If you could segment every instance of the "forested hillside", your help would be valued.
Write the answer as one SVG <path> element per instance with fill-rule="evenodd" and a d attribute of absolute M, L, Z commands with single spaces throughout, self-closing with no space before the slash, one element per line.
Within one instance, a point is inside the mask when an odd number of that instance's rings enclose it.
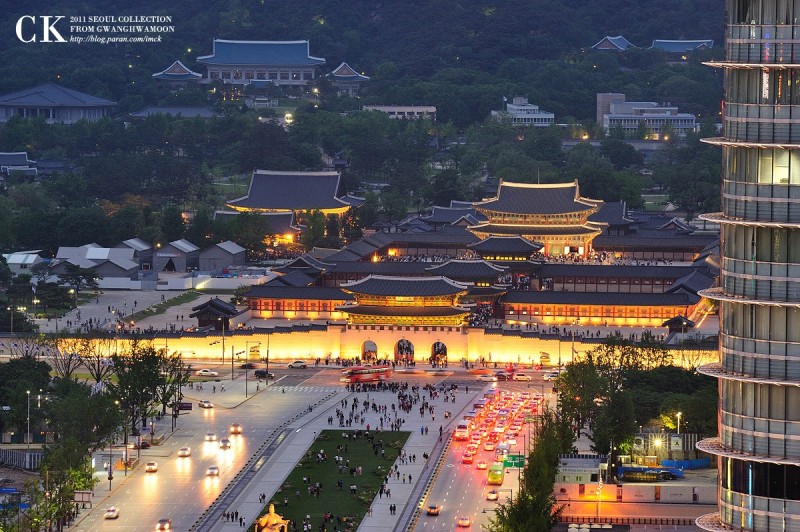
<path fill-rule="evenodd" d="M 602 91 L 629 92 L 633 98 L 669 101 L 701 114 L 717 111 L 721 85 L 714 70 L 705 67 L 665 67 L 664 58 L 643 49 L 623 54 L 588 52 L 589 47 L 604 36 L 622 34 L 638 46 L 648 47 L 653 39 L 712 38 L 719 45 L 722 39 L 722 3 L 712 0 L 655 1 L 615 0 L 505 0 L 501 2 L 411 0 L 383 2 L 356 0 L 285 1 L 263 0 L 212 0 L 201 2 L 124 1 L 6 0 L 0 30 L 0 94 L 50 80 L 121 102 L 121 111 L 159 102 L 165 95 L 149 77 L 178 58 L 197 69 L 196 57 L 210 53 L 212 38 L 276 40 L 310 38 L 312 55 L 326 57 L 328 69 L 345 60 L 374 79 L 364 95 L 364 100 L 398 103 L 431 103 L 440 107 L 440 116 L 461 127 L 484 118 L 506 96 L 522 94 L 560 118 L 586 119 L 594 116 L 594 93 Z M 175 31 L 158 44 L 105 45 L 97 44 L 21 44 L 15 37 L 15 23 L 21 15 L 172 15 Z"/>

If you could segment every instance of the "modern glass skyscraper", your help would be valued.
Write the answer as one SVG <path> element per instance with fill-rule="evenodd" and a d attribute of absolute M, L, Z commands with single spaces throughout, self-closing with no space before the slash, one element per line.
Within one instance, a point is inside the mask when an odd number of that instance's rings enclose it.
<path fill-rule="evenodd" d="M 710 63 L 724 70 L 724 111 L 723 136 L 705 141 L 723 147 L 722 212 L 703 216 L 720 223 L 722 264 L 720 286 L 703 293 L 720 303 L 720 363 L 702 367 L 700 372 L 719 378 L 719 437 L 701 441 L 696 447 L 719 457 L 719 512 L 698 518 L 697 524 L 705 530 L 800 531 L 800 23 L 800 0 L 726 0 L 726 61 Z"/>

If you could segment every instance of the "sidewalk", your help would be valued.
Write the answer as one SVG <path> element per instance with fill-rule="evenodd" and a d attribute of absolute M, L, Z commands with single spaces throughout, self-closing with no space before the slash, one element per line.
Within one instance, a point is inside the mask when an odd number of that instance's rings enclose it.
<path fill-rule="evenodd" d="M 430 465 L 423 459 L 423 453 L 431 453 L 439 438 L 438 427 L 442 426 L 446 436 L 451 425 L 461 419 L 460 414 L 471 405 L 475 396 L 483 392 L 482 386 L 466 394 L 462 388 L 456 392 L 455 403 L 443 401 L 443 395 L 431 400 L 423 389 L 419 397 L 424 397 L 433 405 L 438 418 L 433 420 L 429 414 L 419 417 L 418 404 L 413 406 L 411 412 L 402 416 L 406 420 L 402 430 L 412 432 L 404 448 L 407 456 L 416 454 L 416 463 L 401 464 L 399 458 L 397 463 L 401 475 L 411 476 L 414 482 L 404 482 L 392 476 L 387 486 L 391 491 L 391 497 L 376 497 L 372 504 L 372 515 L 365 516 L 358 530 L 364 532 L 384 532 L 395 527 L 401 518 L 417 484 L 426 480 L 427 469 L 435 464 L 432 456 Z M 265 492 L 268 501 L 276 498 L 275 494 L 296 464 L 311 445 L 320 431 L 332 429 L 327 423 L 328 416 L 334 415 L 342 399 L 358 397 L 360 403 L 369 395 L 370 401 L 387 405 L 396 404 L 398 394 L 391 392 L 361 392 L 363 393 L 337 394 L 336 401 L 327 401 L 328 408 L 315 410 L 313 417 L 307 416 L 288 427 L 289 435 L 273 456 L 260 467 L 249 484 L 226 510 L 239 512 L 250 525 L 261 514 L 265 504 L 258 502 L 258 495 Z M 368 423 L 371 427 L 380 426 L 380 415 L 369 409 L 364 422 L 344 430 L 364 429 Z M 216 532 L 241 530 L 238 523 L 219 522 L 210 529 Z M 398 509 L 395 515 L 390 515 L 389 504 L 395 504 Z M 442 413 L 446 410 L 452 411 L 451 417 L 445 420 Z M 428 434 L 424 434 L 424 426 L 428 426 Z M 279 505 L 275 511 L 280 514 L 281 509 Z"/>

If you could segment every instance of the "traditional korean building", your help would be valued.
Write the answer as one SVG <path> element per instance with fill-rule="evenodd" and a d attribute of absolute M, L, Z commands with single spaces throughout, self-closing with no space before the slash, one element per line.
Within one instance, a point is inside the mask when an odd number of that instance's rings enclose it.
<path fill-rule="evenodd" d="M 338 172 L 303 172 L 256 170 L 253 173 L 247 195 L 231 200 L 226 204 L 232 209 L 242 212 L 292 212 L 296 213 L 318 210 L 325 214 L 344 214 L 351 206 L 344 198 L 340 191 L 341 177 Z"/>
<path fill-rule="evenodd" d="M 182 86 L 187 84 L 199 82 L 202 78 L 202 74 L 193 71 L 187 67 L 180 61 L 177 60 L 175 62 L 163 71 L 152 74 L 152 76 L 155 80 L 163 81 L 175 86 Z"/>
<path fill-rule="evenodd" d="M 387 325 L 446 326 L 461 326 L 469 314 L 469 310 L 458 305 L 459 298 L 467 294 L 470 286 L 453 281 L 442 276 L 411 278 L 370 275 L 364 279 L 342 285 L 341 288 L 355 297 L 356 304 L 338 308 L 347 314 L 349 324 Z"/>
<path fill-rule="evenodd" d="M 189 318 L 197 318 L 198 322 L 198 328 L 211 327 L 215 330 L 220 331 L 230 331 L 231 327 L 230 320 L 239 314 L 235 306 L 218 298 L 212 298 L 205 302 L 192 308 L 192 312 Z"/>
<path fill-rule="evenodd" d="M 71 124 L 80 120 L 96 121 L 110 114 L 116 102 L 107 100 L 48 82 L 28 89 L 0 96 L 0 123 L 5 123 L 13 117 L 43 117 L 48 124 L 59 123 Z"/>
<path fill-rule="evenodd" d="M 571 255 L 586 256 L 592 251 L 592 240 L 602 232 L 604 224 L 590 221 L 589 217 L 597 211 L 603 201 L 580 197 L 578 183 L 542 184 L 508 183 L 501 180 L 496 197 L 475 204 L 475 208 L 489 220 L 469 227 L 470 232 L 483 239 L 492 236 L 520 236 L 543 245 L 543 253 L 547 255 Z"/>
<path fill-rule="evenodd" d="M 338 96 L 349 96 L 353 97 L 358 94 L 361 84 L 369 80 L 370 78 L 359 73 L 345 62 L 343 62 L 328 75 L 331 83 L 337 90 Z"/>
<path fill-rule="evenodd" d="M 305 86 L 316 77 L 316 68 L 325 64 L 325 59 L 310 55 L 310 45 L 308 40 L 292 41 L 245 41 L 214 39 L 212 55 L 198 57 L 197 62 L 208 66 L 208 73 L 203 82 L 220 81 L 227 84 L 240 85 L 248 84 L 252 80 L 269 80 L 274 84 L 280 86 Z"/>

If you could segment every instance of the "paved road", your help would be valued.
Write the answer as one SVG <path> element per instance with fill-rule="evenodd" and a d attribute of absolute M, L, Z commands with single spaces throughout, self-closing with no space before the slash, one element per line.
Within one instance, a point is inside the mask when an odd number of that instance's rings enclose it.
<path fill-rule="evenodd" d="M 159 467 L 158 473 L 145 473 L 142 466 L 128 473 L 128 478 L 116 486 L 111 494 L 74 529 L 81 531 L 107 530 L 150 530 L 160 518 L 171 517 L 175 530 L 186 531 L 216 499 L 225 487 L 266 440 L 270 434 L 288 419 L 302 413 L 312 404 L 327 396 L 334 389 L 324 386 L 286 386 L 286 393 L 278 392 L 277 385 L 268 391 L 263 388 L 248 400 L 236 406 L 244 398 L 243 382 L 239 380 L 229 387 L 225 393 L 210 394 L 208 384 L 201 394 L 196 390 L 188 390 L 187 399 L 209 398 L 216 404 L 214 409 L 194 409 L 189 416 L 182 416 L 179 429 L 161 445 L 141 451 L 142 461 L 157 460 Z M 227 450 L 221 450 L 217 441 L 204 442 L 207 432 L 214 432 L 218 438 L 229 437 L 233 446 Z M 112 505 L 120 508 L 120 519 L 113 521 L 103 520 L 103 509 Z M 245 430 L 241 436 L 228 436 L 230 423 L 240 422 Z M 192 457 L 179 458 L 176 451 L 184 445 L 192 448 Z M 220 466 L 219 478 L 209 477 L 205 473 L 210 465 Z M 108 487 L 107 482 L 101 482 L 94 491 L 101 495 Z M 122 477 L 121 472 L 116 472 L 115 477 Z"/>
<path fill-rule="evenodd" d="M 508 469 L 502 486 L 488 486 L 487 481 L 487 471 L 477 469 L 477 463 L 484 460 L 489 466 L 494 460 L 494 451 L 484 451 L 482 442 L 473 464 L 462 464 L 461 458 L 468 442 L 453 441 L 441 472 L 430 492 L 425 505 L 442 505 L 440 516 L 420 515 L 415 531 L 453 530 L 459 517 L 466 516 L 472 520 L 472 529 L 480 530 L 483 525 L 487 525 L 497 503 L 486 499 L 486 495 L 492 488 L 500 492 L 499 503 L 503 501 L 518 489 L 518 469 Z M 496 387 L 514 392 L 543 390 L 548 394 L 552 389 L 552 385 L 539 380 L 528 383 L 522 382 L 499 382 Z M 472 381 L 470 388 L 487 390 L 495 386 Z M 517 446 L 513 447 L 511 452 L 523 452 L 523 438 L 520 432 Z M 528 429 L 523 425 L 523 432 Z"/>

